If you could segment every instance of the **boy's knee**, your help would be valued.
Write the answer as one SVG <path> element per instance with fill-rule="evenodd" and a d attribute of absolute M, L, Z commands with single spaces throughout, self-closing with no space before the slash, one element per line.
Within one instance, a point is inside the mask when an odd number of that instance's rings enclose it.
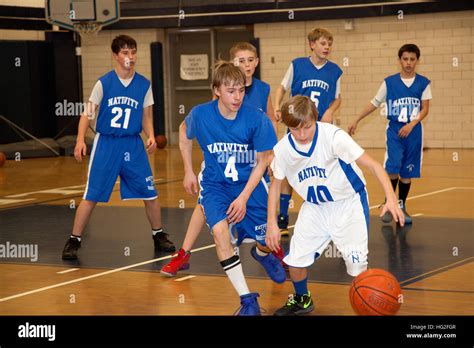
<path fill-rule="evenodd" d="M 90 207 L 95 207 L 97 204 L 97 202 L 85 199 L 83 199 L 80 204 L 81 205 L 82 205 Z"/>
<path fill-rule="evenodd" d="M 159 206 L 159 202 L 157 198 L 155 198 L 151 200 L 143 200 L 144 204 L 147 206 Z"/>
<path fill-rule="evenodd" d="M 227 223 L 221 222 L 217 224 L 212 228 L 212 233 L 217 247 L 219 247 L 227 243 L 230 239 Z"/>

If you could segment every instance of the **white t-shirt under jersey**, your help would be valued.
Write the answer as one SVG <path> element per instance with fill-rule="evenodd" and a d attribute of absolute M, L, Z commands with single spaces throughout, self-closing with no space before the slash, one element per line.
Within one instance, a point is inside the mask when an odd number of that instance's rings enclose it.
<path fill-rule="evenodd" d="M 98 80 L 94 86 L 90 96 L 89 101 L 98 106 L 99 106 L 103 97 L 103 89 L 102 84 L 100 80 Z M 145 108 L 154 104 L 154 101 L 151 86 L 151 84 L 146 94 L 144 101 L 143 108 Z M 123 85 L 126 87 L 130 84 L 133 79 L 134 75 L 131 78 L 127 79 L 121 79 L 121 78 L 117 76 Z"/>
<path fill-rule="evenodd" d="M 386 101 L 387 91 L 385 80 L 384 80 L 379 88 L 379 89 L 376 95 L 371 101 L 371 102 L 375 107 L 379 107 L 380 105 Z M 428 100 L 432 99 L 432 95 L 430 85 L 429 83 L 423 92 L 421 100 Z M 401 78 L 402 82 L 409 88 L 413 83 L 415 79 L 415 77 L 407 79 L 405 79 Z"/>
<path fill-rule="evenodd" d="M 315 133 L 315 144 L 297 145 L 290 132 L 274 146 L 274 158 L 271 165 L 274 177 L 280 180 L 287 178 L 289 183 L 303 199 L 307 200 L 309 186 L 317 194 L 320 204 L 331 200 L 336 201 L 342 200 L 350 197 L 356 193 L 355 187 L 359 191 L 365 187 L 365 179 L 362 172 L 355 162 L 365 151 L 343 130 L 331 124 L 317 122 L 317 136 Z M 293 142 L 297 149 L 291 144 L 290 137 Z M 330 199 L 325 193 L 329 191 Z M 323 199 L 319 199 L 319 194 Z"/>

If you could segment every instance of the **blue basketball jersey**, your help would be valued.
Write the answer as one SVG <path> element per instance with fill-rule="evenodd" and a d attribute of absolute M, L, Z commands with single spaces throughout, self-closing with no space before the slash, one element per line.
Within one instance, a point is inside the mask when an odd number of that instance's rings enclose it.
<path fill-rule="evenodd" d="M 318 121 L 320 120 L 330 105 L 335 99 L 335 95 L 337 87 L 337 82 L 343 72 L 342 71 L 337 64 L 327 61 L 325 65 L 320 69 L 317 69 L 311 61 L 309 57 L 302 57 L 293 60 L 293 81 L 291 87 L 291 96 L 304 95 L 310 97 L 312 101 L 316 104 L 318 111 Z"/>
<path fill-rule="evenodd" d="M 244 101 L 260 109 L 265 113 L 267 112 L 267 106 L 268 98 L 270 91 L 270 86 L 266 83 L 253 77 L 251 86 L 245 86 L 245 94 Z"/>
<path fill-rule="evenodd" d="M 143 104 L 147 92 L 150 86 L 150 82 L 143 76 L 135 72 L 133 79 L 127 87 L 124 86 L 114 70 L 113 70 L 98 79 L 102 82 L 103 96 L 99 109 L 96 128 L 99 133 L 105 135 L 124 136 L 140 134 L 142 130 Z"/>
<path fill-rule="evenodd" d="M 227 184 L 241 184 L 247 182 L 253 168 L 256 164 L 256 153 L 271 150 L 277 142 L 276 134 L 267 116 L 260 110 L 244 102 L 238 112 L 234 120 L 225 119 L 218 109 L 218 99 L 204 104 L 201 104 L 193 108 L 185 120 L 186 128 L 186 135 L 188 139 L 196 138 L 204 154 L 205 168 L 203 172 L 203 181 L 208 183 Z"/>
<path fill-rule="evenodd" d="M 423 92 L 430 82 L 430 80 L 423 76 L 416 73 L 415 79 L 412 85 L 408 88 L 402 81 L 399 73 L 386 77 L 385 80 L 387 91 L 386 101 L 387 103 L 387 118 L 391 121 L 402 123 L 408 123 L 412 120 L 418 117 L 421 110 L 421 100 Z"/>

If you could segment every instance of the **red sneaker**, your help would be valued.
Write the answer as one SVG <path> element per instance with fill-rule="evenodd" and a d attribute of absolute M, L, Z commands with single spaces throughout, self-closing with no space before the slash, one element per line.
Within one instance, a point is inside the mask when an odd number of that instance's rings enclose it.
<path fill-rule="evenodd" d="M 178 253 L 173 254 L 174 257 L 172 258 L 170 262 L 163 267 L 160 272 L 161 273 L 166 276 L 170 277 L 174 277 L 179 272 L 177 271 L 188 269 L 190 265 L 189 264 L 189 259 L 191 255 L 191 252 L 186 252 L 181 248 L 178 252 Z"/>
<path fill-rule="evenodd" d="M 283 249 L 280 246 L 280 249 L 276 252 L 272 252 L 273 255 L 278 259 L 279 259 L 282 265 L 285 270 L 288 270 L 289 266 L 284 262 L 283 263 L 283 259 L 285 256 Z"/>

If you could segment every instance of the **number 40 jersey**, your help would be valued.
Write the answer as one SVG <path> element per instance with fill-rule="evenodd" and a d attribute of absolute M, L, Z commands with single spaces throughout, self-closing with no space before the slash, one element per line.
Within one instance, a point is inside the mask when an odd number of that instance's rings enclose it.
<path fill-rule="evenodd" d="M 290 132 L 273 148 L 275 156 L 272 164 L 273 176 L 281 181 L 286 177 L 293 188 L 305 201 L 315 204 L 320 204 L 347 199 L 357 193 L 361 193 L 365 188 L 365 179 L 362 172 L 355 162 L 365 151 L 345 132 L 339 128 L 330 124 L 318 122 L 314 137 L 308 152 L 301 151 Z"/>

